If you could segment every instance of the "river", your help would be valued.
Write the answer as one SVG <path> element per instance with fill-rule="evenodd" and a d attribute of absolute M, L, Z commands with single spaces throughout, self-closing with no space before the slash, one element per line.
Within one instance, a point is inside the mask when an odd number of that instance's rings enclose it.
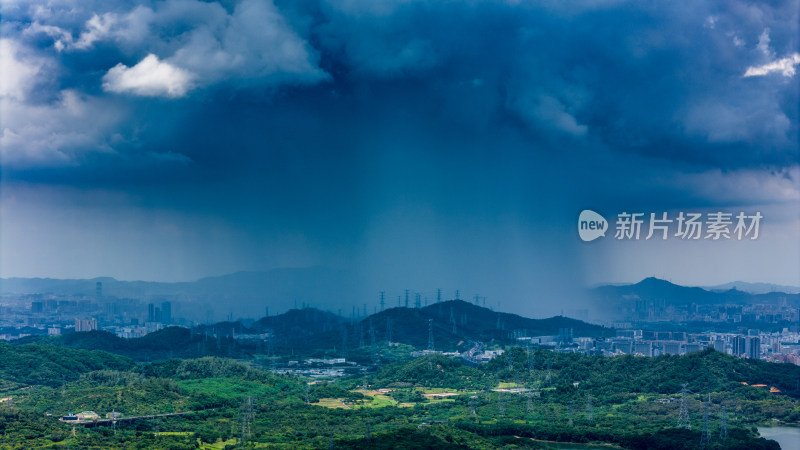
<path fill-rule="evenodd" d="M 800 428 L 796 427 L 758 427 L 758 431 L 761 436 L 767 439 L 771 439 L 777 441 L 780 445 L 782 450 L 791 450 L 800 449 Z"/>

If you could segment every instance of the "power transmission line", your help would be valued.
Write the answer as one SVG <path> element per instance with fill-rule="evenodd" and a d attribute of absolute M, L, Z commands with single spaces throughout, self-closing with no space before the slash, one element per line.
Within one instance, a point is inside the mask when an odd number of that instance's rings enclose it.
<path fill-rule="evenodd" d="M 707 402 L 704 402 L 703 423 L 703 429 L 700 442 L 700 446 L 703 447 L 707 446 L 711 444 L 711 438 L 709 430 L 709 412 L 710 396 L 709 392 Z"/>
<path fill-rule="evenodd" d="M 434 351 L 434 345 L 433 324 L 433 319 L 428 319 L 428 350 L 433 351 Z"/>
<path fill-rule="evenodd" d="M 348 326 L 344 325 L 342 331 L 342 350 L 341 348 L 343 358 L 347 358 L 347 342 L 348 338 L 347 327 Z"/>
<path fill-rule="evenodd" d="M 686 401 L 687 391 L 687 384 L 683 384 L 680 394 L 681 395 L 677 428 L 691 429 L 691 425 Z"/>
<path fill-rule="evenodd" d="M 248 396 L 243 403 L 240 409 L 241 415 L 241 422 L 242 426 L 239 444 L 239 448 L 245 448 L 247 440 L 249 440 L 251 436 L 250 424 L 254 419 L 254 413 L 253 400 L 251 396 Z M 307 396 L 305 401 L 308 402 Z"/>
<path fill-rule="evenodd" d="M 593 411 L 592 396 L 588 395 L 587 399 L 586 416 L 586 420 L 591 423 L 593 422 Z"/>
<path fill-rule="evenodd" d="M 505 414 L 505 409 L 503 401 L 502 391 L 498 391 L 498 412 L 499 416 L 504 416 Z"/>
<path fill-rule="evenodd" d="M 532 397 L 532 393 L 530 391 L 526 393 L 527 400 L 526 398 L 526 412 L 529 414 L 533 413 L 534 409 Z"/>
<path fill-rule="evenodd" d="M 549 358 L 547 362 L 547 369 L 545 382 L 548 386 L 551 382 L 551 370 L 552 358 Z"/>
<path fill-rule="evenodd" d="M 573 411 L 574 401 L 570 401 L 568 411 L 568 424 L 571 428 L 573 425 Z"/>
<path fill-rule="evenodd" d="M 387 345 L 392 342 L 393 327 L 392 324 L 392 318 L 388 317 L 387 316 L 386 327 L 386 335 Z"/>

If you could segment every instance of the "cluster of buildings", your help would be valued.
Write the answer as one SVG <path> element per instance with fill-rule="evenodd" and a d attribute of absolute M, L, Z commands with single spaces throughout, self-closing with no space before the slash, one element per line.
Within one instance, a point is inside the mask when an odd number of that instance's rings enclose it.
<path fill-rule="evenodd" d="M 558 352 L 578 352 L 588 354 L 600 354 L 609 356 L 625 354 L 653 357 L 661 355 L 682 355 L 703 350 L 710 347 L 718 351 L 739 357 L 777 362 L 800 363 L 800 333 L 785 329 L 780 332 L 763 332 L 757 329 L 748 329 L 738 333 L 721 333 L 717 332 L 689 333 L 682 331 L 656 331 L 636 329 L 617 329 L 615 337 L 606 338 L 588 337 L 573 337 L 571 329 L 561 329 L 556 336 L 517 337 L 518 342 L 554 348 Z"/>
<path fill-rule="evenodd" d="M 640 299 L 633 300 L 623 306 L 616 312 L 616 316 L 633 323 L 683 322 L 700 322 L 712 324 L 750 324 L 761 323 L 765 324 L 796 323 L 800 320 L 800 308 L 790 305 L 785 297 L 774 303 L 742 305 L 716 304 L 701 305 L 696 303 L 691 303 L 684 305 L 678 305 L 668 304 L 665 299 L 659 301 Z"/>
<path fill-rule="evenodd" d="M 33 335 L 57 335 L 73 332 L 84 332 L 96 330 L 104 330 L 125 338 L 140 337 L 169 325 L 190 325 L 184 320 L 176 320 L 173 316 L 173 302 L 165 299 L 159 302 L 144 302 L 138 299 L 104 296 L 102 292 L 102 283 L 98 282 L 94 295 L 26 294 L 13 295 L 7 294 L 0 297 L 0 340 L 12 340 Z"/>

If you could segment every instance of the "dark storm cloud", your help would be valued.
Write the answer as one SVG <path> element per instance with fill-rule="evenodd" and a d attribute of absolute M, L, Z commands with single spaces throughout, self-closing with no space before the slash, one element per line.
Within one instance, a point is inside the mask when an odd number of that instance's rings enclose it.
<path fill-rule="evenodd" d="M 26 114 L 52 114 L 51 121 L 90 135 L 62 145 L 65 149 L 131 151 L 143 145 L 158 147 L 170 139 L 157 129 L 170 122 L 158 109 L 174 114 L 176 128 L 197 126 L 180 120 L 200 107 L 221 111 L 200 114 L 212 128 L 239 104 L 256 103 L 264 107 L 254 115 L 270 121 L 281 103 L 273 98 L 278 88 L 290 98 L 324 91 L 345 97 L 363 110 L 385 114 L 394 107 L 398 90 L 418 102 L 405 102 L 409 120 L 438 118 L 451 127 L 442 134 L 515 127 L 528 136 L 532 147 L 554 150 L 577 142 L 609 147 L 619 152 L 732 168 L 760 165 L 786 166 L 795 163 L 797 135 L 797 79 L 776 74 L 744 78 L 745 70 L 796 51 L 792 3 L 782 6 L 695 2 L 688 6 L 665 2 L 512 5 L 492 2 L 404 2 L 399 4 L 366 2 L 292 3 L 273 6 L 267 2 L 203 3 L 189 0 L 173 2 L 114 3 L 56 2 L 54 6 L 9 4 L 4 12 L 11 56 L 29 65 L 40 79 L 29 82 L 29 97 L 45 97 L 43 87 L 58 88 L 32 112 L 30 100 L 11 106 Z M 99 119 L 110 107 L 128 108 L 130 115 L 85 131 L 70 121 L 70 92 L 76 92 L 77 105 Z M 24 126 L 9 117 L 4 147 L 6 165 L 13 168 L 16 158 L 27 159 L 14 138 Z M 339 99 L 322 94 L 317 103 L 305 102 L 310 128 Z M 145 105 L 134 97 L 193 97 L 174 106 L 156 98 Z M 52 163 L 75 156 L 53 147 Z M 192 160 L 196 145 L 171 150 Z M 240 127 L 240 133 L 259 135 L 258 126 Z M 324 86 L 296 89 L 284 90 L 298 83 Z M 48 155 L 28 162 L 47 165 Z"/>
<path fill-rule="evenodd" d="M 620 151 L 734 168 L 755 164 L 793 164 L 797 137 L 797 83 L 790 77 L 742 78 L 748 67 L 797 50 L 793 22 L 785 18 L 797 16 L 796 8 L 789 5 L 782 10 L 731 3 L 720 5 L 696 2 L 688 6 L 664 2 L 621 4 L 595 8 L 593 4 L 544 7 L 493 3 L 407 3 L 391 8 L 347 1 L 342 8 L 322 8 L 327 15 L 310 33 L 324 55 L 336 57 L 334 62 L 343 65 L 341 78 L 362 82 L 378 78 L 420 78 L 446 100 L 458 105 L 453 110 L 486 109 L 493 112 L 486 120 L 518 120 L 537 144 L 554 135 L 592 140 Z M 457 86 L 473 83 L 494 96 L 476 103 Z M 764 32 L 773 37 L 765 52 L 759 43 Z"/>
<path fill-rule="evenodd" d="M 581 208 L 661 210 L 732 205 L 796 204 L 800 199 L 798 162 L 797 3 L 755 4 L 748 2 L 499 2 L 249 1 L 209 2 L 183 1 L 106 2 L 69 1 L 4 3 L 1 54 L 6 77 L 0 83 L 0 151 L 4 182 L 120 192 L 135 211 L 167 211 L 215 219 L 233 254 L 224 265 L 206 261 L 197 273 L 223 273 L 242 268 L 258 268 L 265 251 L 304 254 L 298 261 L 363 267 L 364 276 L 397 284 L 424 280 L 432 289 L 436 273 L 456 285 L 466 279 L 509 295 L 536 285 L 567 286 L 580 270 L 572 225 Z M 202 224 L 186 233 L 202 236 Z M 192 220 L 174 219 L 191 230 Z M 274 236 L 287 236 L 284 249 Z"/>

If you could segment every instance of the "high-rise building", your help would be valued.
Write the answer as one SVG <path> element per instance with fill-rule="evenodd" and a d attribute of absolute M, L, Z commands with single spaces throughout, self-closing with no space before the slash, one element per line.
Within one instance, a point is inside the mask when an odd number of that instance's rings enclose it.
<path fill-rule="evenodd" d="M 681 355 L 681 341 L 661 341 L 663 354 L 676 355 Z"/>
<path fill-rule="evenodd" d="M 746 354 L 746 343 L 747 341 L 745 337 L 741 336 L 737 336 L 733 338 L 732 345 L 733 349 L 733 355 L 737 356 L 741 356 Z"/>
<path fill-rule="evenodd" d="M 747 354 L 748 358 L 753 359 L 760 359 L 761 354 L 760 343 L 760 337 L 748 337 Z"/>
<path fill-rule="evenodd" d="M 636 342 L 634 345 L 634 353 L 641 354 L 645 356 L 652 357 L 653 355 L 653 346 L 652 342 L 649 341 L 645 342 Z"/>
<path fill-rule="evenodd" d="M 96 281 L 96 299 L 98 299 L 98 300 L 102 298 L 102 282 L 98 281 L 97 283 Z"/>
<path fill-rule="evenodd" d="M 88 319 L 79 319 L 75 318 L 75 332 L 86 332 L 90 331 L 97 330 L 97 323 L 96 319 L 92 318 Z"/>
<path fill-rule="evenodd" d="M 155 312 L 155 306 L 153 303 L 149 303 L 148 306 L 148 318 L 147 322 L 154 322 L 156 321 Z"/>
<path fill-rule="evenodd" d="M 161 323 L 168 324 L 172 322 L 171 303 L 172 302 L 166 301 L 161 303 Z"/>

